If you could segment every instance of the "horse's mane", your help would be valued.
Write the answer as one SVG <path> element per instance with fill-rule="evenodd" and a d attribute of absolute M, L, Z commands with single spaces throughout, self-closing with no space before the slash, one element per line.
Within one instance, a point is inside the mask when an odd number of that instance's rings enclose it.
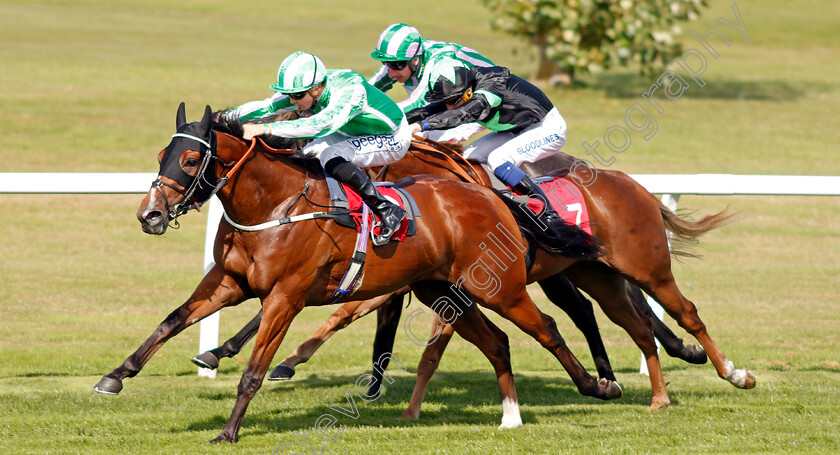
<path fill-rule="evenodd" d="M 229 120 L 220 114 L 229 109 L 225 109 L 221 111 L 217 111 L 212 114 L 212 123 L 211 128 L 216 131 L 228 134 L 238 138 L 243 138 L 243 126 L 244 123 L 256 123 L 254 122 L 241 122 L 238 120 Z M 311 141 L 307 139 L 302 139 L 286 138 L 274 136 L 261 136 L 264 142 L 270 147 L 278 149 L 299 149 Z M 289 112 L 280 114 L 270 119 L 262 119 L 259 121 L 265 123 L 299 118 L 301 116 L 296 112 Z"/>

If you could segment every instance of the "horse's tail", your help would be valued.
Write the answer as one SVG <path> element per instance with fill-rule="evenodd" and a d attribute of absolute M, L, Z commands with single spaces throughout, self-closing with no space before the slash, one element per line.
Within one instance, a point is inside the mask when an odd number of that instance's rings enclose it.
<path fill-rule="evenodd" d="M 694 221 L 686 219 L 682 217 L 659 202 L 659 209 L 666 228 L 671 234 L 671 254 L 674 256 L 694 258 L 698 258 L 701 256 L 689 250 L 690 246 L 698 243 L 698 238 L 703 234 L 712 230 L 723 226 L 732 222 L 733 214 L 729 212 L 727 208 L 717 213 L 705 216 L 698 220 Z"/>
<path fill-rule="evenodd" d="M 533 242 L 535 246 L 553 255 L 560 255 L 565 257 L 590 260 L 595 260 L 604 254 L 601 248 L 602 243 L 596 238 L 574 225 L 569 224 L 559 218 L 547 224 L 537 218 L 527 205 L 517 202 L 498 191 L 493 189 L 512 213 L 521 231 L 529 242 Z"/>

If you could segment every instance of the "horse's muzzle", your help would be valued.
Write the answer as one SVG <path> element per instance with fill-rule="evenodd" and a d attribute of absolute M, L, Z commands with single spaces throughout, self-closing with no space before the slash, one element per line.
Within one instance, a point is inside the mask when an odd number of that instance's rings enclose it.
<path fill-rule="evenodd" d="M 166 213 L 159 210 L 147 210 L 137 215 L 139 222 L 140 220 L 142 231 L 148 234 L 161 235 L 166 232 L 168 225 L 168 216 Z"/>

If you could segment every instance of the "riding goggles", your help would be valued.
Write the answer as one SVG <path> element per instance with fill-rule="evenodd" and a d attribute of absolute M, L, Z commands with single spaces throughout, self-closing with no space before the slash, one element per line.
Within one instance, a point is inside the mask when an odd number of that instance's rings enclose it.
<path fill-rule="evenodd" d="M 400 71 L 404 69 L 408 65 L 410 61 L 408 60 L 404 60 L 406 61 L 392 61 L 384 62 L 385 65 L 390 69 L 392 69 L 396 71 Z"/>
<path fill-rule="evenodd" d="M 473 92 L 469 91 L 459 95 L 440 101 L 444 104 L 450 106 L 454 105 L 463 100 L 465 102 L 471 99 Z"/>

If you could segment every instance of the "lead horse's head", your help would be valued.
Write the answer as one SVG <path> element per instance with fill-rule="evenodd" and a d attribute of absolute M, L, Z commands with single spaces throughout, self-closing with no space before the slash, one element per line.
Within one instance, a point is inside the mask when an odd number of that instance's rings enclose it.
<path fill-rule="evenodd" d="M 160 235 L 164 233 L 172 221 L 174 229 L 178 227 L 177 218 L 193 208 L 197 208 L 212 196 L 220 185 L 214 161 L 221 161 L 216 155 L 216 135 L 212 130 L 212 112 L 210 106 L 206 106 L 204 116 L 200 122 L 187 123 L 185 117 L 185 106 L 182 101 L 176 115 L 176 126 L 177 130 L 168 146 L 159 153 L 160 170 L 157 177 L 138 209 L 137 216 L 145 233 Z"/>

